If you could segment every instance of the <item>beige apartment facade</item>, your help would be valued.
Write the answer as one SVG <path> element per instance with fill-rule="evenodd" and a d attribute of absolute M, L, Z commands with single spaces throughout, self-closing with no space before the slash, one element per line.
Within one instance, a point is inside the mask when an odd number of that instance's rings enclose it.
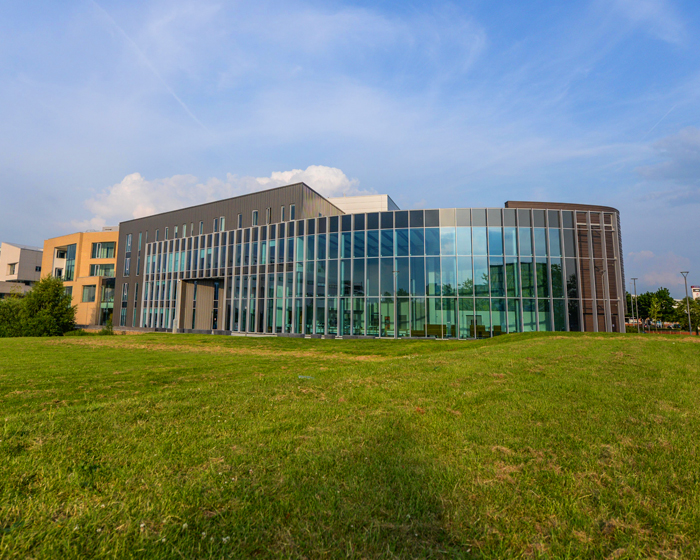
<path fill-rule="evenodd" d="M 0 246 L 0 299 L 13 295 L 21 295 L 31 290 L 31 287 L 41 278 L 42 252 L 41 248 L 3 242 Z"/>
<path fill-rule="evenodd" d="M 77 307 L 76 321 L 78 325 L 103 325 L 113 317 L 114 297 L 118 239 L 119 233 L 117 227 L 110 227 L 98 232 L 79 232 L 46 240 L 44 244 L 42 267 L 42 274 L 63 279 L 67 292 L 72 295 L 72 304 Z"/>

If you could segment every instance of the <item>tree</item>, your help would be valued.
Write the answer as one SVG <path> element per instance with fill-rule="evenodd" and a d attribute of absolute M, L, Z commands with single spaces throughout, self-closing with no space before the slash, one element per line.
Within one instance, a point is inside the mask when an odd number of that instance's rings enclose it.
<path fill-rule="evenodd" d="M 51 276 L 46 276 L 31 289 L 23 299 L 22 312 L 23 336 L 61 336 L 66 332 L 75 329 L 75 322 L 76 308 L 71 306 L 71 296 L 66 293 L 62 280 Z"/>
<path fill-rule="evenodd" d="M 649 311 L 650 317 L 652 321 L 656 324 L 660 316 L 661 316 L 662 308 L 660 300 L 658 299 L 656 295 L 652 295 Z M 658 324 L 657 329 L 658 331 Z"/>
<path fill-rule="evenodd" d="M 22 298 L 18 295 L 13 295 L 0 301 L 0 337 L 17 337 L 22 336 Z"/>
<path fill-rule="evenodd" d="M 76 308 L 71 306 L 71 296 L 66 294 L 63 283 L 60 279 L 47 276 L 35 285 L 32 290 L 22 297 L 11 297 L 0 302 L 0 337 L 37 336 L 60 336 L 75 328 L 75 320 Z"/>
<path fill-rule="evenodd" d="M 685 298 L 677 304 L 675 311 L 676 315 L 675 320 L 680 324 L 682 329 L 688 331 L 688 325 L 687 302 L 689 301 L 691 320 L 692 326 L 696 333 L 700 331 L 700 302 L 696 301 L 691 298 Z"/>
<path fill-rule="evenodd" d="M 676 302 L 671 296 L 667 288 L 660 287 L 656 292 L 646 292 L 639 295 L 637 299 L 637 305 L 639 309 L 639 317 L 642 319 L 654 319 L 651 313 L 652 300 L 655 298 L 657 303 L 657 319 L 669 321 L 675 320 L 676 314 L 675 306 Z"/>

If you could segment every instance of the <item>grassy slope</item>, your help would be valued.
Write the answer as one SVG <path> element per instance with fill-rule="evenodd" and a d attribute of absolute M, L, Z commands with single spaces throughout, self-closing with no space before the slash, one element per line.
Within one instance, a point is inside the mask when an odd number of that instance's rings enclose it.
<path fill-rule="evenodd" d="M 472 343 L 421 341 L 339 341 L 155 335 L 0 341 L 0 558 L 115 557 L 394 557 L 691 558 L 700 556 L 700 498 L 698 456 L 700 425 L 700 345 L 686 339 L 629 335 L 520 335 Z"/>

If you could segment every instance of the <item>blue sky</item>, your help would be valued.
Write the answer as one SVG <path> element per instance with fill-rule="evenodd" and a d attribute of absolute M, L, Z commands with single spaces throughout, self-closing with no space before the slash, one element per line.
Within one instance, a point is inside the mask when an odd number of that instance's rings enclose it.
<path fill-rule="evenodd" d="M 609 205 L 621 209 L 626 276 L 639 276 L 639 290 L 668 286 L 677 297 L 683 296 L 680 270 L 690 270 L 691 283 L 700 286 L 700 5 L 697 1 L 633 0 L 470 2 L 211 2 L 207 1 L 5 0 L 0 11 L 0 240 L 41 245 L 44 238 L 302 179 L 325 194 L 388 193 L 402 207 L 500 206 L 507 200 L 545 200 Z"/>

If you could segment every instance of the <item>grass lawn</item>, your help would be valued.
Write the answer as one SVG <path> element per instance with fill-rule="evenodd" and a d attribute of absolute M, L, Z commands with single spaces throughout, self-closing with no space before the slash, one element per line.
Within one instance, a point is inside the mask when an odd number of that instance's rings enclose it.
<path fill-rule="evenodd" d="M 0 558 L 614 558 L 700 558 L 700 343 L 685 337 L 590 334 L 532 333 L 475 342 L 313 340 L 172 335 L 152 335 L 39 339 L 0 339 Z"/>

